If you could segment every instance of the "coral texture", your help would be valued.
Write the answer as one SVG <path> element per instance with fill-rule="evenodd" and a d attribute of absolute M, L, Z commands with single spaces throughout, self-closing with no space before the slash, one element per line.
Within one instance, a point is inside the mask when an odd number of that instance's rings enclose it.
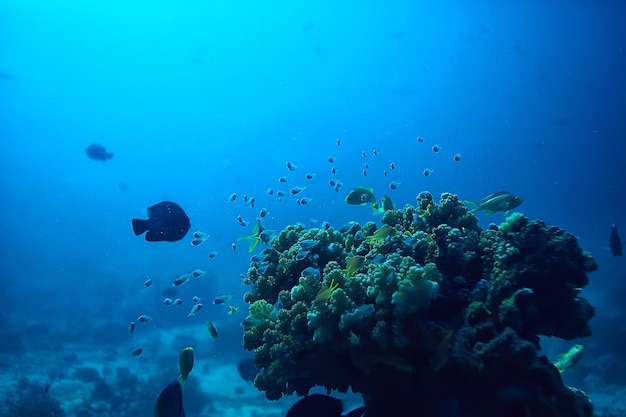
<path fill-rule="evenodd" d="M 313 386 L 322 386 L 329 390 L 362 392 L 369 416 L 391 415 L 419 403 L 422 415 L 479 416 L 491 415 L 558 416 L 591 416 L 591 407 L 584 395 L 563 385 L 559 374 L 546 358 L 538 355 L 540 334 L 569 340 L 589 336 L 594 309 L 581 295 L 581 288 L 588 284 L 588 274 L 598 268 L 592 256 L 580 248 L 574 236 L 540 221 L 531 221 L 519 213 L 511 214 L 502 225 L 481 229 L 475 216 L 453 194 L 445 193 L 437 204 L 429 192 L 420 193 L 416 205 L 388 211 L 382 216 L 383 230 L 371 222 L 362 226 L 353 222 L 338 231 L 328 227 L 306 229 L 302 226 L 289 226 L 273 239 L 261 262 L 253 262 L 244 281 L 251 287 L 245 298 L 250 305 L 251 325 L 245 326 L 244 347 L 255 352 L 255 365 L 261 370 L 254 383 L 271 400 L 288 394 L 306 395 Z"/>

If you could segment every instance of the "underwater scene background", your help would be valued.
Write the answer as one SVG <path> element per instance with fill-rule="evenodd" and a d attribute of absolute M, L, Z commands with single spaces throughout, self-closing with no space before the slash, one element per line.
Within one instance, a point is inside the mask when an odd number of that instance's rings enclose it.
<path fill-rule="evenodd" d="M 243 321 L 248 315 L 246 278 L 252 257 L 271 246 L 265 241 L 248 251 L 257 218 L 274 238 L 289 225 L 338 230 L 350 222 L 383 224 L 363 195 L 363 204 L 345 204 L 354 187 L 370 186 L 378 204 L 387 195 L 397 209 L 418 204 L 415 197 L 428 190 L 438 203 L 441 193 L 457 194 L 460 205 L 506 189 L 524 201 L 515 211 L 572 233 L 600 266 L 581 293 L 596 309 L 589 338 L 566 340 L 541 336 L 541 354 L 553 361 L 577 343 L 584 345 L 585 355 L 562 374 L 563 383 L 587 392 L 598 416 L 626 416 L 625 260 L 608 249 L 612 224 L 626 231 L 625 155 L 626 125 L 626 3 L 618 1 L 298 1 L 7 1 L 0 1 L 0 178 L 3 194 L 0 273 L 3 307 L 0 311 L 0 416 L 150 416 L 160 389 L 180 375 L 178 355 L 188 345 L 195 350 L 195 365 L 183 388 L 187 416 L 283 416 L 299 397 L 291 394 L 273 402 L 236 372 L 238 363 L 254 354 L 243 349 Z M 131 219 L 147 219 L 146 208 L 165 200 L 179 204 L 192 226 L 182 241 L 150 242 L 132 232 Z M 502 213 L 475 212 L 482 229 L 506 220 Z M 95 143 L 113 155 L 100 160 L 85 152 Z M 197 269 L 204 273 L 177 287 L 171 282 Z M 362 401 L 357 394 L 332 393 L 357 405 Z M 191 245 L 196 230 L 209 235 L 199 245 Z M 207 332 L 207 319 L 217 328 L 217 338 Z M 165 298 L 182 300 L 182 305 L 164 305 Z M 198 300 L 204 307 L 194 315 L 189 313 Z M 137 321 L 141 314 L 153 318 L 145 324 Z M 333 291 L 317 294 L 326 301 Z"/>

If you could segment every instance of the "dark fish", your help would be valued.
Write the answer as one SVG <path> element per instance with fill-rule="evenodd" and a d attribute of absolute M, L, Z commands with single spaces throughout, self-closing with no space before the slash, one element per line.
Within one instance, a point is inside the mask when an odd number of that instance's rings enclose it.
<path fill-rule="evenodd" d="M 286 417 L 342 417 L 343 409 L 343 402 L 336 398 L 321 394 L 312 394 L 297 401 L 287 412 Z M 365 407 L 359 407 L 344 415 L 343 417 L 359 417 L 363 415 L 365 411 Z"/>
<path fill-rule="evenodd" d="M 169 383 L 160 393 L 156 401 L 154 409 L 154 417 L 185 417 L 185 412 L 183 406 L 183 396 L 181 383 L 177 380 L 176 380 Z"/>
<path fill-rule="evenodd" d="M 93 144 L 86 148 L 86 152 L 89 158 L 96 160 L 107 161 L 113 157 L 113 153 L 107 153 L 105 147 L 98 144 Z"/>
<path fill-rule="evenodd" d="M 186 234 L 190 227 L 190 222 L 188 217 L 183 210 L 178 204 L 168 201 L 164 201 L 152 206 L 147 209 L 148 215 L 148 220 L 138 219 L 132 219 L 132 225 L 135 235 L 140 235 L 147 231 L 145 240 L 150 242 L 165 241 L 173 242 L 182 239 Z"/>
<path fill-rule="evenodd" d="M 239 374 L 244 381 L 248 381 L 253 382 L 255 378 L 259 371 L 254 364 L 253 359 L 247 358 L 240 361 L 237 365 L 237 369 Z"/>
<path fill-rule="evenodd" d="M 618 233 L 617 227 L 614 223 L 611 228 L 610 239 L 609 244 L 611 252 L 613 256 L 622 256 L 622 243 Z"/>

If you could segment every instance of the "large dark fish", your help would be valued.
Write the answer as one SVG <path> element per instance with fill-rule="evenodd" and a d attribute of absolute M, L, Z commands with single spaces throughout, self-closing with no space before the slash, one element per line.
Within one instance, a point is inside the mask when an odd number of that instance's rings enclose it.
<path fill-rule="evenodd" d="M 165 241 L 173 242 L 182 239 L 186 234 L 190 227 L 190 222 L 188 217 L 183 210 L 178 204 L 168 201 L 164 201 L 147 208 L 148 216 L 148 220 L 136 219 L 132 219 L 132 227 L 135 235 L 140 235 L 147 231 L 145 240 L 150 242 Z"/>
<path fill-rule="evenodd" d="M 286 417 L 361 417 L 365 411 L 365 407 L 359 407 L 342 416 L 343 408 L 343 402 L 336 398 L 327 395 L 319 394 L 312 394 L 299 400 L 288 410 Z"/>
<path fill-rule="evenodd" d="M 113 154 L 106 151 L 106 148 L 98 144 L 93 144 L 86 148 L 86 152 L 89 158 L 96 160 L 106 161 L 112 158 Z"/>
<path fill-rule="evenodd" d="M 610 239 L 609 244 L 611 252 L 613 256 L 622 256 L 622 243 L 618 233 L 617 227 L 614 223 L 611 228 Z"/>
<path fill-rule="evenodd" d="M 183 396 L 181 383 L 177 380 L 176 380 L 169 383 L 160 393 L 156 401 L 154 409 L 154 417 L 185 417 L 185 413 L 183 405 Z"/>
<path fill-rule="evenodd" d="M 237 369 L 239 374 L 244 381 L 248 381 L 252 382 L 260 371 L 255 367 L 253 359 L 249 358 L 246 358 L 242 360 L 237 364 Z"/>

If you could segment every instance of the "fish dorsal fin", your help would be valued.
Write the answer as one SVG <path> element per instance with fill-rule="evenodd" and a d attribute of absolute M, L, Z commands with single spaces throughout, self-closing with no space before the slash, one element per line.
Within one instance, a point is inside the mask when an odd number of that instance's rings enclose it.
<path fill-rule="evenodd" d="M 510 195 L 511 193 L 507 190 L 502 190 L 491 194 L 487 196 L 482 198 L 481 201 L 487 201 L 493 198 L 504 195 Z"/>

